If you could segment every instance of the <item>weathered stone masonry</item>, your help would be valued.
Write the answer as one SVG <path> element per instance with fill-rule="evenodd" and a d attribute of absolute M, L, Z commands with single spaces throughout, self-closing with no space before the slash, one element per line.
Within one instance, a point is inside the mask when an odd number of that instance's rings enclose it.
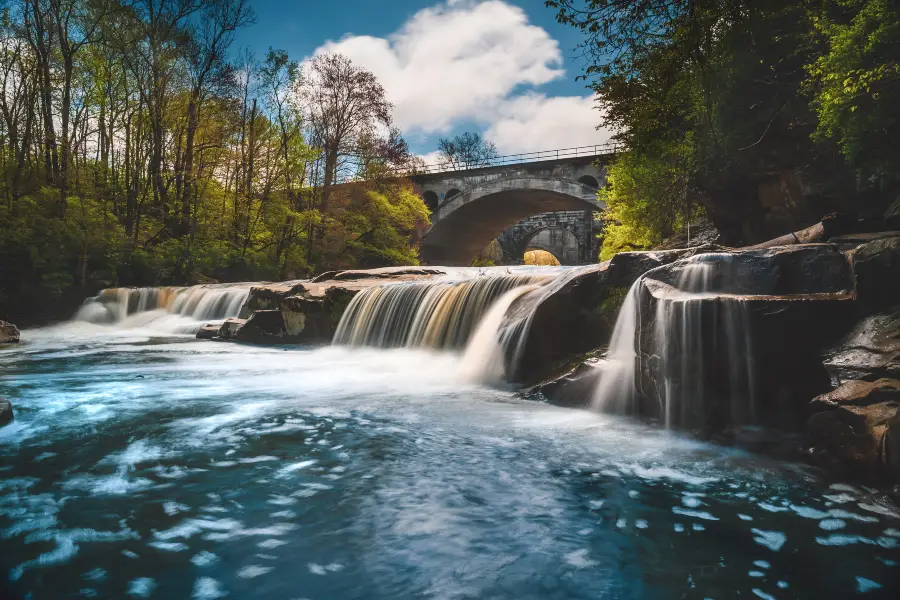
<path fill-rule="evenodd" d="M 413 178 L 433 212 L 432 225 L 422 239 L 421 256 L 426 264 L 468 265 L 486 245 L 503 234 L 502 246 L 510 262 L 519 262 L 529 239 L 536 235 L 534 247 L 547 246 L 563 253 L 559 260 L 569 264 L 594 262 L 595 252 L 590 213 L 604 209 L 596 196 L 596 188 L 605 181 L 604 163 L 609 156 L 586 156 L 580 157 L 420 175 Z M 577 243 L 572 244 L 564 230 L 575 236 Z M 557 230 L 540 236 L 540 230 Z M 517 226 L 512 232 L 503 233 L 512 226 Z M 553 218 L 547 213 L 563 213 Z"/>

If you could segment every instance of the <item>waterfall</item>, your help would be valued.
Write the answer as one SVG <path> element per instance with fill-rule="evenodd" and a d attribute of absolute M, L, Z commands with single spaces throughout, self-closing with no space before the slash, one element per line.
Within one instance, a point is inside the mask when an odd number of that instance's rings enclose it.
<path fill-rule="evenodd" d="M 673 266 L 650 271 L 633 284 L 618 316 L 606 359 L 598 365 L 598 380 L 594 397 L 594 407 L 602 411 L 651 415 L 664 419 L 667 427 L 703 425 L 713 420 L 737 423 L 752 421 L 755 415 L 754 367 L 749 305 L 746 297 L 734 292 L 729 273 L 732 255 L 711 253 L 681 260 Z M 676 275 L 671 283 L 660 280 L 672 272 Z"/>
<path fill-rule="evenodd" d="M 508 365 L 517 365 L 525 337 L 520 327 L 504 327 L 507 312 L 513 303 L 525 294 L 539 288 L 536 284 L 514 287 L 501 296 L 491 307 L 478 326 L 468 343 L 463 358 L 463 373 L 473 380 L 488 383 L 499 383 L 514 373 L 509 373 Z"/>
<path fill-rule="evenodd" d="M 495 334 L 509 306 L 532 286 L 549 281 L 553 277 L 547 274 L 531 275 L 501 275 L 489 274 L 459 281 L 430 281 L 397 283 L 374 287 L 355 295 L 343 315 L 334 337 L 334 344 L 385 347 L 420 347 L 457 350 L 463 349 L 471 341 L 489 348 L 503 341 L 499 332 Z M 479 324 L 488 321 L 491 329 L 472 336 Z"/>
<path fill-rule="evenodd" d="M 186 287 L 170 287 L 116 288 L 104 289 L 96 296 L 86 300 L 74 317 L 75 321 L 114 325 L 124 328 L 147 328 L 172 333 L 195 333 L 203 323 L 237 316 L 250 291 L 250 284 L 234 285 L 215 284 Z"/>

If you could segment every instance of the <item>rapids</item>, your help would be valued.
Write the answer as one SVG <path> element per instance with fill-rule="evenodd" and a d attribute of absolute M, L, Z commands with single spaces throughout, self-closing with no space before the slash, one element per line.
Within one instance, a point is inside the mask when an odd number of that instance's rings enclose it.
<path fill-rule="evenodd" d="M 0 393 L 15 403 L 16 421 L 0 431 L 0 589 L 4 598 L 392 599 L 405 598 L 601 598 L 663 600 L 671 598 L 896 598 L 900 550 L 900 514 L 872 491 L 845 483 L 824 481 L 803 467 L 694 441 L 617 417 L 544 405 L 471 380 L 461 355 L 421 348 L 275 348 L 204 342 L 121 321 L 118 328 L 82 322 L 24 332 L 21 346 L 0 350 Z"/>
<path fill-rule="evenodd" d="M 125 330 L 139 328 L 154 330 L 165 333 L 195 334 L 204 323 L 221 321 L 229 317 L 236 317 L 247 298 L 252 284 L 216 284 L 185 287 L 137 288 L 112 288 L 103 290 L 98 296 L 86 299 L 73 320 L 97 324 L 104 324 Z"/>

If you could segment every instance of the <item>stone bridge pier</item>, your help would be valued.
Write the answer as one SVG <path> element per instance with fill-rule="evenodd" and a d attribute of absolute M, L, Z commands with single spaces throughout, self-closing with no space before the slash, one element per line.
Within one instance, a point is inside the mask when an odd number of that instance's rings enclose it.
<path fill-rule="evenodd" d="M 543 250 L 553 254 L 562 265 L 577 265 L 595 262 L 598 249 L 596 243 L 593 215 L 592 211 L 561 211 L 540 214 L 526 219 L 508 228 L 497 238 L 503 253 L 503 264 L 522 264 L 524 253 L 530 250 Z"/>
<path fill-rule="evenodd" d="M 521 264 L 526 249 L 541 249 L 552 253 L 563 264 L 583 264 L 595 262 L 596 256 L 592 214 L 605 207 L 597 198 L 597 188 L 605 182 L 605 166 L 612 154 L 592 154 L 558 159 L 416 175 L 412 178 L 432 212 L 432 225 L 422 238 L 420 252 L 423 262 L 434 265 L 467 266 L 494 238 L 499 240 L 506 264 Z"/>

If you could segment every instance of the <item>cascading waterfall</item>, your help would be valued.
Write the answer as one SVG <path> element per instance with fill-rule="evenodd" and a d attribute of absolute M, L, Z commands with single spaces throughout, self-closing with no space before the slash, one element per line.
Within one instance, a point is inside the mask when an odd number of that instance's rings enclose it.
<path fill-rule="evenodd" d="M 222 285 L 215 284 L 186 287 L 132 288 L 116 288 L 104 289 L 97 296 L 86 299 L 73 320 L 98 324 L 108 324 L 128 328 L 146 328 L 172 333 L 195 333 L 203 323 L 237 316 L 250 291 L 250 285 Z"/>
<path fill-rule="evenodd" d="M 479 324 L 467 345 L 463 358 L 463 371 L 470 379 L 487 383 L 499 383 L 505 379 L 510 370 L 510 365 L 517 366 L 525 337 L 522 323 L 516 323 L 511 326 L 504 326 L 507 313 L 513 303 L 524 295 L 538 288 L 538 284 L 530 284 L 516 287 L 506 292 L 493 304 Z"/>
<path fill-rule="evenodd" d="M 677 276 L 671 285 L 654 278 L 653 270 L 633 283 L 619 314 L 606 358 L 599 366 L 599 380 L 595 390 L 594 407 L 605 412 L 649 414 L 663 418 L 668 427 L 702 425 L 712 419 L 732 423 L 748 422 L 754 419 L 755 402 L 753 353 L 748 304 L 742 295 L 729 293 L 727 271 L 732 255 L 711 253 L 683 260 L 675 265 Z"/>
<path fill-rule="evenodd" d="M 373 287 L 355 296 L 343 315 L 334 337 L 334 344 L 383 347 L 421 347 L 441 349 L 462 349 L 477 326 L 494 302 L 513 289 L 550 280 L 549 275 L 487 275 L 461 281 L 434 281 L 399 283 Z"/>

